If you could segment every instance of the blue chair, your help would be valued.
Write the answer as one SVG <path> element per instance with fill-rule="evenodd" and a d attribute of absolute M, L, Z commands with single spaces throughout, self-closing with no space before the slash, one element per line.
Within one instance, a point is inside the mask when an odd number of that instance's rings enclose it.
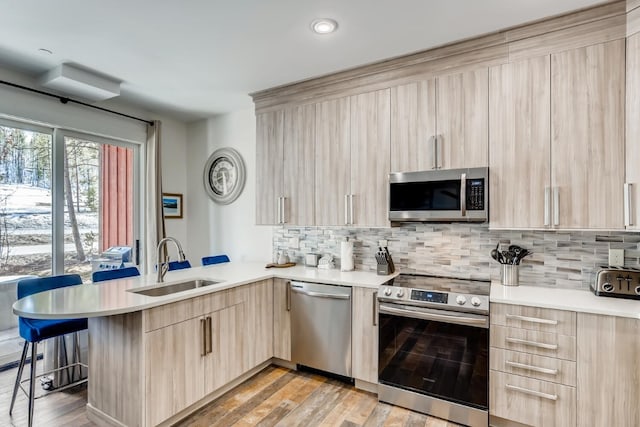
<path fill-rule="evenodd" d="M 19 387 L 26 393 L 21 384 L 22 375 L 27 356 L 29 343 L 32 344 L 30 365 L 28 420 L 28 426 L 32 427 L 34 407 L 37 352 L 37 345 L 40 341 L 87 329 L 87 319 L 66 319 L 44 320 L 18 317 L 20 337 L 25 338 L 25 342 L 14 388 L 9 413 L 11 415 Z M 75 274 L 20 280 L 17 285 L 17 299 L 41 292 L 64 287 L 82 284 L 81 276 Z M 63 387 L 66 388 L 85 382 L 86 379 Z M 74 350 L 77 358 L 79 351 L 77 341 Z M 59 369 L 66 369 L 69 376 L 68 368 L 79 363 L 75 363 Z M 41 375 L 50 374 L 48 372 Z"/>
<path fill-rule="evenodd" d="M 225 255 L 216 255 L 214 256 L 207 256 L 202 258 L 202 264 L 203 266 L 216 264 L 230 262 L 229 256 Z"/>
<path fill-rule="evenodd" d="M 170 261 L 169 264 L 168 271 L 178 270 L 191 268 L 191 263 L 187 260 L 183 261 Z"/>
<path fill-rule="evenodd" d="M 104 281 L 130 277 L 140 276 L 140 273 L 137 267 L 128 267 L 124 268 L 116 269 L 109 270 L 97 271 L 92 274 L 92 280 L 94 283 Z"/>

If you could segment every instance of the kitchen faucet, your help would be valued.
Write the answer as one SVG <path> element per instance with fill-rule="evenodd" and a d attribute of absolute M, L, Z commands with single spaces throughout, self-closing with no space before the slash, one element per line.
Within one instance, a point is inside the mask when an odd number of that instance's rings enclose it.
<path fill-rule="evenodd" d="M 168 254 L 165 258 L 161 263 L 161 249 L 168 241 L 172 241 L 175 245 L 177 249 L 179 256 L 179 262 L 185 261 L 185 255 L 182 249 L 181 245 L 178 240 L 172 237 L 165 237 L 158 243 L 157 250 L 157 283 L 162 283 L 165 275 L 169 268 L 169 263 Z"/>

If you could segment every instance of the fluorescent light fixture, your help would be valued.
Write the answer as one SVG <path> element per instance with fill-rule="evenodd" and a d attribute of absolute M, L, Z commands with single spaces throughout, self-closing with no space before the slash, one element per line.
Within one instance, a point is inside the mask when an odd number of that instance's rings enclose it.
<path fill-rule="evenodd" d="M 57 90 L 66 94 L 78 96 L 90 101 L 100 101 L 112 98 L 120 95 L 120 86 L 121 82 L 99 75 L 87 70 L 65 63 L 47 72 L 41 77 L 40 82 L 43 86 Z"/>
<path fill-rule="evenodd" d="M 332 19 L 326 18 L 315 19 L 311 24 L 311 28 L 315 33 L 320 34 L 327 34 L 335 32 L 337 29 L 338 25 L 336 21 Z"/>

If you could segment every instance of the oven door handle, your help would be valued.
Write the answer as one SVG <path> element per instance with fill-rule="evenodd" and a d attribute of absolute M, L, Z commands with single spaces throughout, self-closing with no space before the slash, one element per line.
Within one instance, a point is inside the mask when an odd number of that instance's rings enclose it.
<path fill-rule="evenodd" d="M 488 318 L 473 317 L 461 315 L 453 315 L 441 314 L 431 311 L 427 312 L 422 310 L 411 310 L 398 308 L 385 304 L 379 304 L 379 314 L 396 315 L 424 320 L 430 320 L 475 327 L 488 328 Z"/>

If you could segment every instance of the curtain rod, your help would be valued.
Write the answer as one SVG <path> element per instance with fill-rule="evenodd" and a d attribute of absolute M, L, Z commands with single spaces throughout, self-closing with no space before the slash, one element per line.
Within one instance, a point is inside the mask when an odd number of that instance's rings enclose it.
<path fill-rule="evenodd" d="M 1 84 L 16 88 L 46 96 L 55 98 L 59 100 L 62 104 L 66 104 L 70 102 L 86 107 L 95 109 L 134 120 L 140 121 L 146 123 L 151 126 L 153 126 L 154 122 L 126 114 L 93 105 L 66 97 L 43 91 L 20 85 L 6 81 L 0 79 L 0 84 Z"/>

